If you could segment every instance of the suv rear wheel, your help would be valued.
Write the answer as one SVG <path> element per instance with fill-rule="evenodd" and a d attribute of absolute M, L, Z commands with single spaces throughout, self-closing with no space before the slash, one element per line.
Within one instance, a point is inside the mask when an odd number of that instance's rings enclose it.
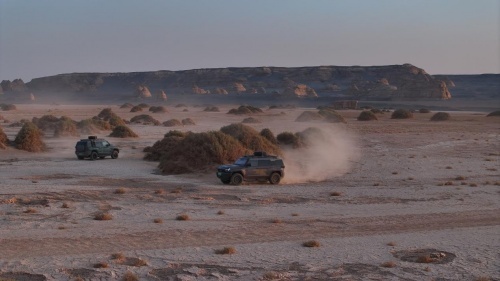
<path fill-rule="evenodd" d="M 273 172 L 275 173 L 272 173 L 269 179 L 269 182 L 272 184 L 279 184 L 279 183 L 281 179 L 281 177 L 279 173 Z"/>
<path fill-rule="evenodd" d="M 114 150 L 111 155 L 112 160 L 113 159 L 117 159 L 118 157 L 118 151 L 116 150 Z"/>
<path fill-rule="evenodd" d="M 233 185 L 239 185 L 241 184 L 243 180 L 243 176 L 241 174 L 237 173 L 236 173 L 231 176 L 230 184 L 231 183 Z"/>
<path fill-rule="evenodd" d="M 97 160 L 98 159 L 98 155 L 97 152 L 93 151 L 91 154 L 91 160 Z"/>

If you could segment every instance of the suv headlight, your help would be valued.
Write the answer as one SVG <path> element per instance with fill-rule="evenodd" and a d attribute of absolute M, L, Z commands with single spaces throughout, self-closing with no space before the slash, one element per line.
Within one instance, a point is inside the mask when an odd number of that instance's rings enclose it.
<path fill-rule="evenodd" d="M 223 171 L 228 172 L 232 171 L 231 170 L 231 168 L 227 168 Z"/>

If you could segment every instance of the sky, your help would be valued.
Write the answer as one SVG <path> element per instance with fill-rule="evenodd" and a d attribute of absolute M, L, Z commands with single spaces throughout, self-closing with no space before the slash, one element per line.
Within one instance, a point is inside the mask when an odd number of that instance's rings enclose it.
<path fill-rule="evenodd" d="M 302 0 L 173 0 L 169 1 L 151 0 L 0 0 L 0 80 L 22 79 L 27 82 L 34 78 L 74 72 L 126 72 L 231 67 L 275 66 L 290 67 L 327 65 L 350 66 L 388 65 L 410 63 L 432 74 L 465 74 L 500 73 L 500 0 Z"/>

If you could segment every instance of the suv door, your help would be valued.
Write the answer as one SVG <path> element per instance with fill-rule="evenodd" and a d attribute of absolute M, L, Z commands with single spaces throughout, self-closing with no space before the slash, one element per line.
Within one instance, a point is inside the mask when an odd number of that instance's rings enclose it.
<path fill-rule="evenodd" d="M 266 163 L 270 161 L 269 160 L 257 159 L 250 159 L 249 163 L 250 165 L 247 169 L 247 177 L 250 178 L 256 179 L 257 178 L 265 178 L 269 175 L 267 175 L 267 170 Z"/>
<path fill-rule="evenodd" d="M 112 148 L 109 142 L 105 141 L 103 141 L 99 143 L 101 145 L 99 154 L 108 156 L 111 155 L 112 151 Z"/>

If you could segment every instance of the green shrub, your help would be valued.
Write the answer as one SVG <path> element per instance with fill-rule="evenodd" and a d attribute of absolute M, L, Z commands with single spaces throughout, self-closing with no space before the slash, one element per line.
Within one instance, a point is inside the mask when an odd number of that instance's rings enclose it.
<path fill-rule="evenodd" d="M 55 138 L 56 137 L 71 136 L 79 136 L 79 133 L 77 129 L 77 123 L 68 117 L 64 116 L 62 117 L 61 117 L 57 124 L 54 133 Z"/>
<path fill-rule="evenodd" d="M 32 152 L 41 152 L 46 150 L 46 146 L 42 139 L 43 133 L 34 123 L 30 122 L 26 122 L 18 133 L 14 141 L 16 148 L 27 151 Z"/>
<path fill-rule="evenodd" d="M 252 151 L 264 151 L 269 154 L 282 155 L 281 149 L 277 145 L 272 143 L 268 140 L 259 134 L 256 130 L 249 126 L 239 123 L 221 127 L 220 131 L 233 137 L 242 143 L 244 147 Z"/>
<path fill-rule="evenodd" d="M 139 136 L 134 132 L 127 126 L 126 125 L 122 125 L 114 128 L 112 132 L 109 136 L 111 137 L 124 138 L 134 138 Z"/>
<path fill-rule="evenodd" d="M 408 119 L 413 118 L 413 113 L 410 111 L 406 109 L 398 109 L 394 111 L 391 116 L 391 119 Z"/>
<path fill-rule="evenodd" d="M 357 120 L 360 121 L 365 121 L 378 120 L 378 119 L 374 112 L 370 111 L 362 111 L 358 117 Z"/>
<path fill-rule="evenodd" d="M 294 147 L 298 147 L 302 146 L 301 141 L 298 135 L 291 132 L 283 132 L 279 134 L 276 136 L 278 143 L 281 145 L 291 145 Z"/>
<path fill-rule="evenodd" d="M 270 142 L 273 144 L 277 145 L 278 144 L 278 140 L 276 138 L 274 134 L 270 129 L 266 128 L 265 128 L 261 130 L 260 135 L 265 138 Z"/>
<path fill-rule="evenodd" d="M 430 119 L 430 121 L 446 121 L 450 119 L 450 114 L 445 112 L 436 112 Z"/>

